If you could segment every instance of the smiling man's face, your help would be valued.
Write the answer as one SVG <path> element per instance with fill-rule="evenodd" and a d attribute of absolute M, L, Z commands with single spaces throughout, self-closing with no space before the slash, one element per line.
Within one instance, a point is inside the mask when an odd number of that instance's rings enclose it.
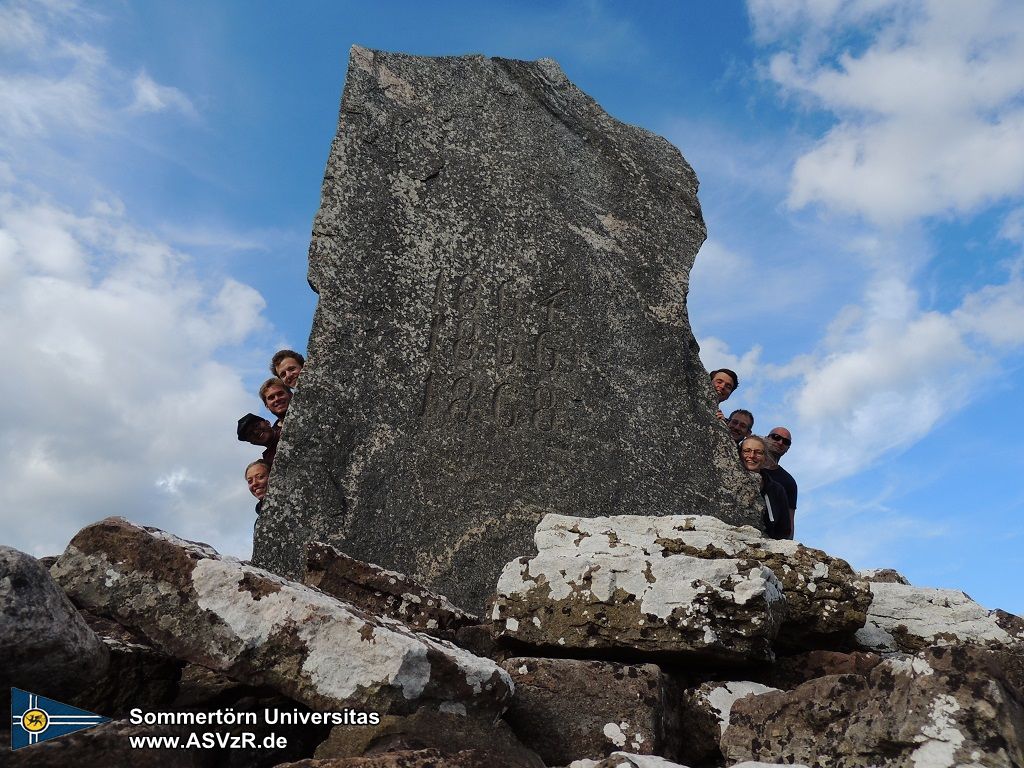
<path fill-rule="evenodd" d="M 711 382 L 717 396 L 719 403 L 723 402 L 729 398 L 736 386 L 734 379 L 728 374 L 720 370 L 712 377 Z"/>

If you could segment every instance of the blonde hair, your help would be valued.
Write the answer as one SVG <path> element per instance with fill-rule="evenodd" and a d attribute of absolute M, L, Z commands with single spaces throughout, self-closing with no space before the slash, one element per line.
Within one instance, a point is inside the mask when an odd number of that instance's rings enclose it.
<path fill-rule="evenodd" d="M 266 401 L 265 394 L 267 390 L 273 386 L 277 386 L 282 388 L 290 394 L 292 393 L 292 389 L 279 378 L 275 376 L 266 380 L 259 388 L 259 395 L 262 402 L 266 405 Z"/>
<path fill-rule="evenodd" d="M 248 471 L 255 466 L 262 465 L 266 469 L 269 474 L 271 468 L 269 464 L 263 459 L 257 459 L 246 466 L 243 477 L 248 479 Z"/>
<path fill-rule="evenodd" d="M 774 458 L 770 454 L 765 438 L 757 435 L 750 435 L 742 440 L 740 444 L 740 451 L 748 441 L 756 441 L 761 444 L 763 450 L 763 454 L 759 468 L 764 469 L 775 469 L 778 465 Z"/>

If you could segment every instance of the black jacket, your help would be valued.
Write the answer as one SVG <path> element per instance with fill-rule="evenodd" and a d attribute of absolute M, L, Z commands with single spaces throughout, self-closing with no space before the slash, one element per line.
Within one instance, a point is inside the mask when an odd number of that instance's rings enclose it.
<path fill-rule="evenodd" d="M 765 470 L 761 470 L 762 484 L 762 494 L 764 498 L 766 509 L 764 520 L 766 535 L 774 539 L 789 539 L 792 532 L 788 497 L 784 487 L 771 478 Z"/>

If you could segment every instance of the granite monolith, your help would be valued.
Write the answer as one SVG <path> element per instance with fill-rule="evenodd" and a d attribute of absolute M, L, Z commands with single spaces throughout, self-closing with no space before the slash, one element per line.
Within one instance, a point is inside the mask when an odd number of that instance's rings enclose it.
<path fill-rule="evenodd" d="M 706 232 L 696 194 L 698 179 L 677 148 L 661 137 L 613 119 L 548 59 L 529 62 L 473 56 L 431 58 L 353 48 L 310 246 L 309 283 L 319 296 L 304 369 L 287 418 L 263 512 L 256 526 L 254 563 L 299 579 L 310 540 L 326 541 L 350 556 L 409 574 L 469 610 L 480 610 L 504 563 L 533 551 L 531 537 L 542 515 L 702 514 L 737 524 L 760 524 L 759 496 L 721 422 L 686 314 L 689 272 Z"/>

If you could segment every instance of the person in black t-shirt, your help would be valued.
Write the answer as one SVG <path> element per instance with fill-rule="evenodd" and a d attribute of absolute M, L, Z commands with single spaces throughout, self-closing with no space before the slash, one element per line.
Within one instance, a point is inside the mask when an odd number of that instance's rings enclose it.
<path fill-rule="evenodd" d="M 766 535 L 774 539 L 791 538 L 791 529 L 787 495 L 782 486 L 772 479 L 765 468 L 766 463 L 772 463 L 768 453 L 765 441 L 760 436 L 750 436 L 741 443 L 740 450 L 741 461 L 746 469 L 760 479 L 761 490 L 766 507 L 764 522 Z"/>
<path fill-rule="evenodd" d="M 792 443 L 791 431 L 784 427 L 775 427 L 768 434 L 765 441 L 771 458 L 774 459 L 775 467 L 768 470 L 771 477 L 785 488 L 789 502 L 791 539 L 795 530 L 795 514 L 797 506 L 797 497 L 798 489 L 796 481 L 790 473 L 777 464 L 789 449 Z"/>

